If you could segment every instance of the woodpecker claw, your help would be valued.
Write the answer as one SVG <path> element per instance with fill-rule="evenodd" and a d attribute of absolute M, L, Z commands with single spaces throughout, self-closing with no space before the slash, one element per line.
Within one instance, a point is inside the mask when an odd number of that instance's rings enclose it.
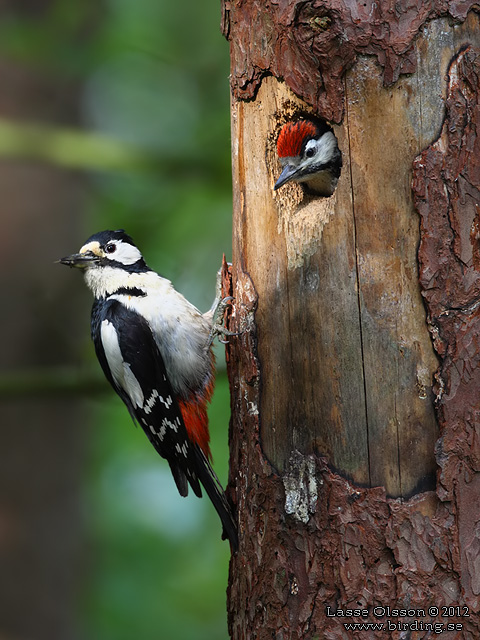
<path fill-rule="evenodd" d="M 228 330 L 223 326 L 224 320 L 224 313 L 227 307 L 231 304 L 234 299 L 232 296 L 227 296 L 219 301 L 213 312 L 212 325 L 208 342 L 208 347 L 210 347 L 216 336 L 222 344 L 228 344 L 229 340 L 222 340 L 219 336 L 226 337 L 224 336 L 230 337 L 242 335 L 238 332 L 233 332 Z"/>

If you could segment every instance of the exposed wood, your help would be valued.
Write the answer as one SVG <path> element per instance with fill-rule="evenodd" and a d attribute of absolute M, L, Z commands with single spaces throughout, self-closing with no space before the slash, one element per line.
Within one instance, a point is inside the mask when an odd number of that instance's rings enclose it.
<path fill-rule="evenodd" d="M 372 59 L 359 61 L 346 77 L 346 121 L 355 232 L 357 278 L 358 286 L 367 418 L 371 486 L 384 486 L 390 496 L 409 496 L 415 491 L 433 488 L 435 483 L 434 445 L 437 436 L 432 389 L 433 375 L 438 365 L 428 333 L 419 287 L 416 253 L 419 240 L 418 218 L 414 211 L 410 187 L 412 160 L 420 150 L 419 141 L 423 136 L 422 126 L 438 132 L 443 112 L 431 112 L 433 122 L 421 117 L 423 91 L 418 89 L 422 83 L 418 75 L 402 78 L 392 87 L 383 88 L 377 66 Z M 432 86 L 426 85 L 426 92 L 436 91 L 438 76 L 447 70 L 439 67 Z M 428 43 L 436 40 L 429 35 L 423 46 L 429 58 Z"/>
<path fill-rule="evenodd" d="M 449 640 L 479 636 L 480 591 L 474 567 L 478 557 L 477 476 L 480 471 L 476 427 L 480 415 L 477 330 L 479 266 L 477 192 L 480 182 L 475 128 L 479 102 L 477 64 L 480 33 L 478 14 L 466 11 L 473 3 L 424 3 L 396 13 L 390 3 L 356 3 L 358 21 L 353 19 L 350 3 L 283 3 L 270 10 L 251 0 L 236 5 L 225 3 L 225 23 L 232 45 L 232 114 L 234 205 L 233 291 L 236 301 L 231 327 L 247 329 L 238 342 L 228 345 L 233 398 L 232 469 L 241 529 L 241 551 L 232 560 L 229 593 L 230 628 L 233 638 L 385 638 L 385 631 L 347 632 L 340 617 L 327 615 L 326 608 L 369 608 L 368 622 L 387 622 L 372 616 L 373 606 L 418 608 L 465 605 L 471 616 L 454 618 L 462 626 L 442 635 Z M 308 198 L 294 185 L 274 193 L 272 188 L 280 169 L 274 151 L 280 124 L 307 111 L 340 123 L 335 129 L 345 162 L 336 193 L 329 199 Z M 314 33 L 314 17 L 330 17 L 336 36 Z M 387 637 L 418 639 L 429 636 L 419 627 L 405 636 L 397 626 Z M 255 25 L 252 45 L 244 30 L 248 16 Z M 353 37 L 341 48 L 338 35 L 349 28 Z M 282 76 L 306 102 L 269 74 Z M 453 26 L 441 12 L 467 20 Z M 452 622 L 428 614 L 423 622 Z M 366 30 L 363 42 L 355 38 L 361 23 Z M 435 494 L 435 473 L 439 466 L 442 474 Z M 363 6 L 371 9 L 368 31 Z M 415 204 L 422 217 L 421 236 Z M 415 254 L 420 241 L 420 268 Z M 378 59 L 360 57 L 367 51 Z M 415 202 L 410 190 L 414 176 Z"/>
<path fill-rule="evenodd" d="M 331 199 L 306 199 L 298 186 L 288 186 L 273 196 L 272 187 L 279 170 L 274 147 L 280 125 L 306 107 L 282 84 L 269 77 L 262 84 L 255 103 L 233 102 L 232 135 L 240 141 L 234 169 L 244 212 L 235 237 L 242 240 L 239 255 L 258 292 L 259 355 L 264 381 L 262 388 L 262 442 L 265 453 L 276 469 L 284 470 L 292 449 L 324 454 L 332 466 L 362 485 L 385 486 L 389 496 L 405 496 L 434 485 L 434 445 L 437 435 L 433 406 L 432 379 L 438 365 L 428 333 L 418 281 L 416 251 L 419 239 L 418 219 L 413 208 L 410 186 L 412 158 L 421 150 L 420 142 L 438 132 L 444 111 L 423 109 L 425 95 L 441 95 L 441 81 L 446 71 L 451 40 L 439 46 L 438 33 L 447 23 L 440 20 L 417 46 L 424 59 L 440 58 L 444 63 L 420 83 L 418 75 L 400 79 L 394 87 L 383 88 L 374 60 L 360 61 L 346 76 L 346 117 L 344 126 L 335 128 L 344 156 L 344 167 L 337 191 Z M 291 403 L 292 392 L 299 401 Z"/>
<path fill-rule="evenodd" d="M 356 286 L 355 238 L 347 155 L 346 164 L 337 192 L 332 198 L 302 201 L 302 190 L 296 186 L 288 187 L 273 197 L 273 185 L 279 173 L 275 144 L 279 125 L 298 110 L 298 103 L 284 85 L 268 77 L 262 84 L 255 103 L 236 102 L 232 107 L 232 136 L 239 141 L 238 154 L 234 154 L 234 189 L 241 202 L 235 197 L 234 238 L 234 267 L 238 264 L 251 277 L 258 295 L 257 325 L 259 329 L 258 351 L 262 372 L 261 403 L 262 423 L 262 446 L 271 463 L 280 470 L 285 470 L 291 452 L 297 449 L 306 453 L 316 450 L 325 454 L 333 464 L 361 483 L 368 484 L 368 447 L 361 343 Z M 341 139 L 342 148 L 349 146 L 345 139 Z"/>

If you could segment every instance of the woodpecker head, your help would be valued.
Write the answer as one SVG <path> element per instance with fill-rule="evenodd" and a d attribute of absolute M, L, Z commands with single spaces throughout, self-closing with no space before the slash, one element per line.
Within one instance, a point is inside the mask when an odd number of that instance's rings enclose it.
<path fill-rule="evenodd" d="M 325 197 L 332 195 L 334 191 L 339 178 L 342 165 L 342 156 L 337 144 L 337 140 L 330 126 L 325 123 L 318 123 L 304 119 L 298 121 L 285 124 L 280 132 L 277 143 L 277 151 L 283 170 L 274 187 L 275 191 L 286 183 L 292 181 L 302 184 L 308 192 Z"/>
<path fill-rule="evenodd" d="M 148 270 L 140 252 L 134 243 L 131 237 L 122 230 L 113 231 L 107 230 L 92 235 L 81 248 L 79 252 L 60 259 L 59 262 L 68 266 L 89 270 L 107 267 L 111 267 L 130 272 L 139 272 Z"/>
<path fill-rule="evenodd" d="M 96 299 L 100 299 L 113 292 L 132 285 L 132 279 L 137 274 L 144 274 L 150 270 L 132 239 L 122 230 L 112 231 L 108 230 L 92 235 L 81 248 L 79 252 L 58 260 L 61 264 L 82 269 L 87 286 L 91 289 Z"/>

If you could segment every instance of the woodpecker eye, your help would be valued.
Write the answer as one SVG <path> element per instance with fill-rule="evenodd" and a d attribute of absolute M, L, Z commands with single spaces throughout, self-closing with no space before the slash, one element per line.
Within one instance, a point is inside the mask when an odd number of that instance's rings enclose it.
<path fill-rule="evenodd" d="M 305 155 L 309 158 L 313 157 L 315 154 L 315 149 L 311 147 L 307 149 Z"/>
<path fill-rule="evenodd" d="M 114 243 L 110 243 L 105 246 L 105 252 L 110 254 L 116 251 L 116 246 Z"/>

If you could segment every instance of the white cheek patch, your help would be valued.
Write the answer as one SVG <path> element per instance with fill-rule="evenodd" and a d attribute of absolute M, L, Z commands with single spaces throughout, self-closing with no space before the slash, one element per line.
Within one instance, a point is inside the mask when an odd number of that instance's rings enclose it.
<path fill-rule="evenodd" d="M 144 401 L 144 396 L 140 384 L 132 372 L 128 363 L 124 362 L 120 347 L 117 333 L 113 324 L 106 320 L 101 323 L 100 333 L 102 344 L 109 367 L 113 378 L 116 384 L 126 392 L 135 407 L 143 407 Z"/>
<path fill-rule="evenodd" d="M 106 254 L 107 258 L 117 261 L 125 265 L 129 265 L 133 264 L 142 258 L 140 251 L 134 246 L 130 244 L 124 242 L 116 240 L 115 243 L 116 247 L 116 251 L 111 254 Z"/>
<path fill-rule="evenodd" d="M 319 141 L 315 139 L 311 139 L 306 143 L 304 154 L 311 149 L 314 149 L 317 153 L 318 151 Z"/>
<path fill-rule="evenodd" d="M 314 158 L 316 163 L 322 164 L 326 163 L 330 161 L 335 150 L 337 145 L 336 138 L 332 132 L 327 132 L 316 142 L 317 152 Z M 308 149 L 308 143 L 307 146 Z"/>

